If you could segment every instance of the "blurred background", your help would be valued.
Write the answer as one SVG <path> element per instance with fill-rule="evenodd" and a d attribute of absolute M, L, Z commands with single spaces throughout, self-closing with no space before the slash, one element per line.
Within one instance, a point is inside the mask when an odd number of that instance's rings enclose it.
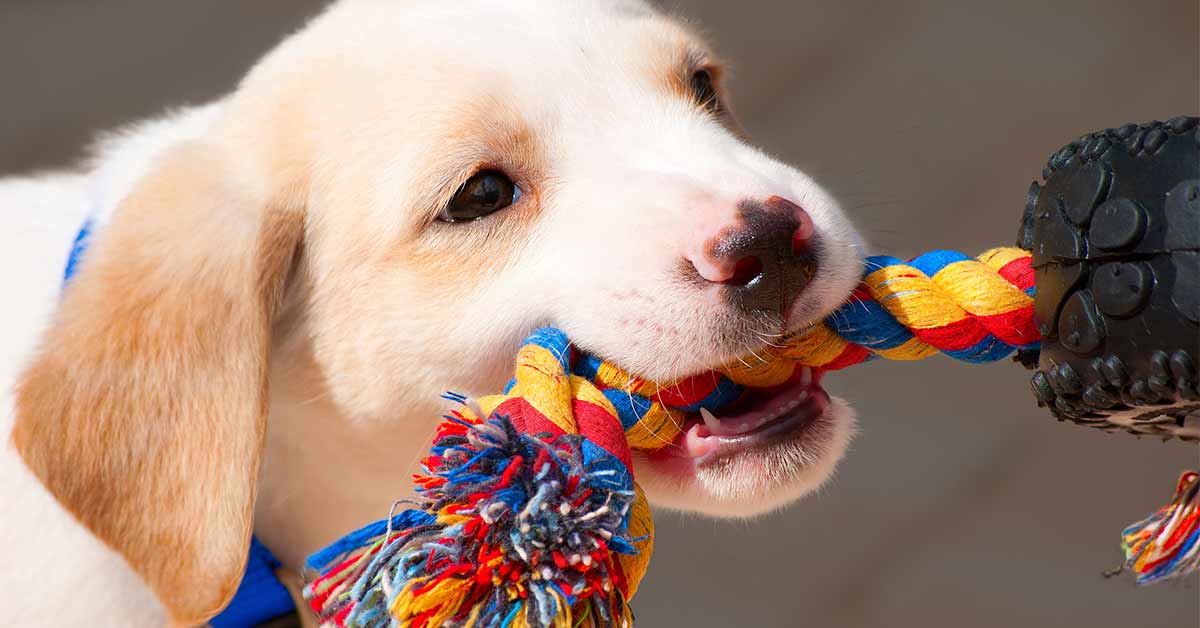
<path fill-rule="evenodd" d="M 640 626 L 766 626 L 1179 627 L 1200 625 L 1200 587 L 1195 579 L 1135 589 L 1128 577 L 1104 579 L 1100 572 L 1119 563 L 1118 531 L 1168 500 L 1178 471 L 1200 463 L 1197 447 L 1099 433 L 1056 422 L 1033 404 L 1026 372 L 1011 364 L 964 368 L 939 358 L 916 365 L 875 363 L 827 379 L 830 390 L 857 403 L 862 432 L 836 478 L 821 494 L 761 521 L 728 523 L 660 513 L 653 570 L 635 605 Z M 1027 187 L 1052 151 L 1085 131 L 1200 111 L 1200 10 L 1196 0 L 950 1 L 807 0 L 786 2 L 677 1 L 667 6 L 701 23 L 733 67 L 733 106 L 756 142 L 813 174 L 840 197 L 876 250 L 903 257 L 941 246 L 972 252 L 1013 242 Z M 5 84 L 0 120 L 0 174 L 61 166 L 79 157 L 93 133 L 184 103 L 200 103 L 229 90 L 255 59 L 320 8 L 320 0 L 185 1 L 127 0 L 112 2 L 1 0 L 0 5 L 0 76 Z"/>

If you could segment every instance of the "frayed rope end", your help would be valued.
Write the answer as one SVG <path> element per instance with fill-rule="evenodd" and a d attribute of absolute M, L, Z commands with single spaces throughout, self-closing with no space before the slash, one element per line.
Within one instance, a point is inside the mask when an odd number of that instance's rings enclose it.
<path fill-rule="evenodd" d="M 404 626 L 481 625 L 570 628 L 583 617 L 598 626 L 629 625 L 632 618 L 627 604 L 628 580 L 619 558 L 637 553 L 638 538 L 630 537 L 629 518 L 638 497 L 627 469 L 615 458 L 578 435 L 545 436 L 521 433 L 507 417 L 494 415 L 482 423 L 455 412 L 441 427 L 435 445 L 424 463 L 427 475 L 417 477 L 425 505 L 359 529 L 308 559 L 309 566 L 323 574 L 305 588 L 304 594 L 324 625 L 347 627 L 390 625 L 393 620 Z"/>
<path fill-rule="evenodd" d="M 1166 579 L 1183 577 L 1196 572 L 1200 565 L 1200 486 L 1200 472 L 1190 471 L 1182 474 L 1178 481 L 1173 501 L 1152 515 L 1126 528 L 1122 534 L 1122 546 L 1125 556 L 1124 568 L 1133 572 L 1139 585 L 1147 584 Z"/>

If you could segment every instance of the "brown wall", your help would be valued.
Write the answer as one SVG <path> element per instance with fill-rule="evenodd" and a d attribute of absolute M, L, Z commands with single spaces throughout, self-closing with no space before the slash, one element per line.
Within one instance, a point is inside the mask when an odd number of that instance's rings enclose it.
<path fill-rule="evenodd" d="M 1056 423 L 1033 405 L 1024 372 L 1009 364 L 964 368 L 936 358 L 919 365 L 878 363 L 830 378 L 832 388 L 857 402 L 863 431 L 835 482 L 820 495 L 758 523 L 721 523 L 660 513 L 659 543 L 651 576 L 635 606 L 642 626 L 760 626 L 1183 627 L 1200 625 L 1197 579 L 1135 591 L 1127 578 L 1104 580 L 1099 572 L 1119 562 L 1118 531 L 1167 499 L 1177 471 L 1198 464 L 1197 447 L 1095 433 Z M 930 1 L 805 0 L 796 2 L 677 0 L 681 12 L 699 18 L 735 66 L 734 104 L 759 143 L 811 171 L 840 195 L 877 250 L 901 256 L 940 246 L 976 251 L 1012 240 L 1027 186 L 1052 150 L 1089 129 L 1198 111 L 1198 10 L 1196 0 Z M 52 166 L 79 155 L 90 133 L 185 102 L 201 102 L 228 89 L 253 60 L 320 5 L 314 1 L 129 0 L 108 2 L 0 0 L 0 173 Z"/>

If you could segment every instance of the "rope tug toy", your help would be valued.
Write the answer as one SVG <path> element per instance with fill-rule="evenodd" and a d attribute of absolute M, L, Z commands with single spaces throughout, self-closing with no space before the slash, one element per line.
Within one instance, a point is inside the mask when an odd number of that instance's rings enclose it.
<path fill-rule="evenodd" d="M 632 625 L 630 603 L 648 566 L 655 536 L 649 506 L 632 473 L 631 450 L 654 451 L 681 434 L 684 413 L 717 410 L 737 400 L 745 389 L 769 389 L 789 381 L 799 366 L 832 371 L 878 357 L 910 361 L 941 353 L 965 362 L 992 362 L 1011 356 L 1034 369 L 1034 395 L 1058 417 L 1098 427 L 1194 439 L 1198 434 L 1192 421 L 1200 406 L 1193 355 L 1197 337 L 1194 298 L 1166 296 L 1179 312 L 1167 317 L 1152 294 L 1130 307 L 1126 284 L 1157 270 L 1155 258 L 1142 255 L 1122 263 L 1120 254 L 1153 236 L 1171 237 L 1165 224 L 1148 224 L 1147 210 L 1189 220 L 1200 231 L 1200 180 L 1148 185 L 1143 171 L 1137 200 L 1114 196 L 1126 179 L 1112 172 L 1154 169 L 1196 177 L 1195 117 L 1133 127 L 1137 148 L 1130 164 L 1113 138 L 1129 127 L 1086 136 L 1052 157 L 1044 188 L 1034 184 L 1017 248 L 996 248 L 974 259 L 949 250 L 927 253 L 907 262 L 889 257 L 868 257 L 864 279 L 849 301 L 822 322 L 796 335 L 765 357 L 673 382 L 651 383 L 573 348 L 561 330 L 537 329 L 517 354 L 514 378 L 503 394 L 474 400 L 447 393 L 460 406 L 445 417 L 416 481 L 421 498 L 413 507 L 356 531 L 309 558 L 309 567 L 321 574 L 303 593 L 326 626 L 472 626 L 555 627 Z M 1184 473 L 1171 504 L 1122 533 L 1126 564 L 1142 583 L 1189 573 L 1200 566 L 1200 473 Z M 1099 349 L 1119 350 L 1111 319 L 1139 314 L 1160 321 L 1158 339 L 1183 344 L 1190 333 L 1194 348 L 1122 358 Z M 1159 280 L 1188 288 L 1200 273 L 1187 273 L 1200 255 L 1200 241 L 1161 249 L 1176 272 Z M 1139 238 L 1117 237 L 1129 218 L 1121 213 L 1133 203 Z M 1167 154 L 1181 163 L 1165 168 L 1152 158 Z M 1099 183 L 1087 177 L 1099 167 Z"/>

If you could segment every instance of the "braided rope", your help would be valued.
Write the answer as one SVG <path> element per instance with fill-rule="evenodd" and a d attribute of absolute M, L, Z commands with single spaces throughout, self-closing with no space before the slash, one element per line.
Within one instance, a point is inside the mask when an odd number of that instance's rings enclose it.
<path fill-rule="evenodd" d="M 631 449 L 654 450 L 673 442 L 682 431 L 686 413 L 719 408 L 737 399 L 746 388 L 764 388 L 786 383 L 801 365 L 826 370 L 838 369 L 876 357 L 913 361 L 939 352 L 967 362 L 995 361 L 1020 348 L 1035 348 L 1039 337 L 1033 322 L 1033 275 L 1028 252 L 1007 248 L 990 250 L 977 259 L 941 250 L 905 262 L 889 257 L 868 258 L 864 278 L 852 299 L 825 320 L 755 361 L 663 384 L 640 379 L 614 365 L 574 351 L 562 331 L 548 328 L 536 331 L 517 354 L 515 377 L 504 394 L 470 400 L 450 394 L 464 406 L 446 417 L 416 479 L 423 505 L 362 528 L 310 558 L 309 567 L 324 572 L 304 592 L 325 626 L 374 626 L 392 623 L 419 628 L 436 625 L 573 627 L 585 619 L 596 625 L 631 625 L 628 603 L 647 570 L 655 534 L 647 500 L 632 476 Z"/>
<path fill-rule="evenodd" d="M 714 372 L 702 373 L 668 384 L 640 379 L 614 365 L 589 355 L 576 362 L 575 373 L 595 383 L 617 410 L 632 448 L 654 450 L 675 439 L 682 430 L 683 413 L 694 413 L 703 408 L 714 411 L 738 398 L 746 388 L 769 388 L 789 381 L 801 365 L 826 370 L 837 370 L 878 357 L 896 360 L 917 360 L 940 353 L 965 362 L 978 363 L 1002 360 L 1018 349 L 1036 349 L 1041 338 L 1034 321 L 1034 275 L 1029 251 L 1007 247 L 990 249 L 975 259 L 951 250 L 926 253 L 908 262 L 885 256 L 867 257 L 864 278 L 849 300 L 820 323 L 787 340 L 782 347 L 773 348 Z"/>
<path fill-rule="evenodd" d="M 1001 359 L 1019 348 L 1037 348 L 1040 336 L 1033 322 L 1034 275 L 1029 252 L 1018 248 L 993 248 L 974 259 L 954 251 L 937 251 L 924 254 L 908 262 L 886 256 L 868 257 L 864 277 L 850 299 L 821 324 L 792 340 L 776 355 L 810 366 L 834 371 L 876 357 L 910 361 L 941 353 L 968 362 L 988 362 Z M 734 367 L 725 371 L 746 385 L 761 385 L 775 378 L 743 370 Z"/>

